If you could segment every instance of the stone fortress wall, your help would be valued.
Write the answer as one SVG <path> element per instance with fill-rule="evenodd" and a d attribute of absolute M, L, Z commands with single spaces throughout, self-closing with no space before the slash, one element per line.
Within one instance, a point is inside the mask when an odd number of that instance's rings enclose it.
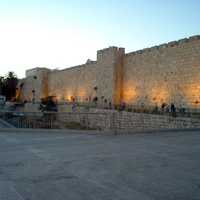
<path fill-rule="evenodd" d="M 114 89 L 115 85 L 114 74 L 115 66 L 119 57 L 121 53 L 124 54 L 124 49 L 119 49 L 114 47 L 106 49 L 97 52 L 97 61 L 89 61 L 83 65 L 70 68 L 63 70 L 56 71 L 49 73 L 49 96 L 53 95 L 57 96 L 59 100 L 66 100 L 70 101 L 72 96 L 78 101 L 82 102 L 86 102 L 92 99 L 97 96 L 99 100 L 104 98 L 108 101 L 112 101 L 115 97 L 116 94 Z"/>
<path fill-rule="evenodd" d="M 36 101 L 38 101 L 42 98 L 46 96 L 48 96 L 48 76 L 50 72 L 50 70 L 46 68 L 35 68 L 26 71 L 26 76 L 25 78 L 20 80 L 18 88 L 20 89 L 20 96 L 21 100 L 23 100 L 32 101 L 33 97 L 34 97 Z M 33 89 L 35 92 L 35 94 L 33 94 Z"/>
<path fill-rule="evenodd" d="M 198 36 L 185 39 L 155 47 L 131 53 L 125 55 L 124 64 L 124 85 L 123 89 L 124 93 L 124 101 L 132 103 L 136 102 L 139 103 L 143 103 L 146 105 L 152 105 L 166 103 L 174 103 L 180 107 L 200 107 L 200 37 Z"/>
<path fill-rule="evenodd" d="M 85 102 L 92 101 L 94 97 L 98 97 L 98 102 L 105 101 L 116 105 L 122 102 L 140 107 L 141 106 L 159 106 L 164 103 L 169 104 L 174 103 L 176 107 L 195 108 L 200 108 L 200 36 L 194 36 L 189 38 L 134 52 L 126 54 L 124 48 L 111 47 L 97 52 L 97 61 L 88 61 L 86 64 L 62 70 L 51 70 L 43 68 L 37 68 L 27 71 L 26 78 L 22 80 L 23 86 L 21 89 L 21 96 L 22 100 L 31 100 L 33 97 L 32 90 L 36 90 L 34 95 L 37 102 L 44 96 L 57 96 L 59 101 L 71 101 L 72 97 L 81 102 Z"/>

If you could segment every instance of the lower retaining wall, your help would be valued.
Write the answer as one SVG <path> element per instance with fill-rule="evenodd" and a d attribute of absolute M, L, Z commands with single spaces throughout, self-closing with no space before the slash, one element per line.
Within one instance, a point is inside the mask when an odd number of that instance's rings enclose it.
<path fill-rule="evenodd" d="M 196 128 L 200 128 L 200 119 L 180 117 L 175 117 L 163 115 L 158 115 L 138 113 L 120 112 L 116 111 L 106 110 L 90 109 L 90 113 L 58 113 L 58 120 L 63 123 L 72 122 L 76 122 L 88 128 L 101 129 L 105 130 L 106 129 L 116 130 L 139 131 L 148 130 L 169 129 L 175 129 Z"/>
<path fill-rule="evenodd" d="M 116 129 L 137 130 L 135 131 L 147 130 L 166 129 L 175 129 L 194 128 L 200 128 L 200 120 L 191 118 L 174 117 L 170 116 L 154 115 L 150 114 L 132 113 L 123 112 L 121 113 L 116 113 L 115 120 L 115 125 Z"/>
<path fill-rule="evenodd" d="M 166 115 L 155 114 L 135 113 L 123 111 L 121 112 L 114 110 L 107 110 L 91 108 L 89 109 L 82 108 L 76 109 L 76 112 L 72 112 L 71 105 L 60 105 L 58 114 L 56 112 L 56 117 L 58 124 L 56 127 L 64 128 L 68 128 L 69 123 L 77 123 L 86 128 L 105 130 L 116 130 L 139 131 L 147 130 L 170 129 L 175 129 L 196 128 L 200 128 L 200 118 L 178 117 L 174 117 Z M 26 115 L 31 111 L 30 116 L 38 113 L 38 104 L 29 104 L 22 110 L 18 111 L 23 112 L 29 111 Z"/>
<path fill-rule="evenodd" d="M 90 129 L 95 129 L 102 130 L 111 129 L 112 125 L 111 124 L 111 118 L 112 116 L 106 113 L 58 113 L 57 115 L 57 119 L 60 123 L 62 129 L 63 128 L 68 127 L 70 123 L 77 123 L 81 125 L 83 127 Z"/>

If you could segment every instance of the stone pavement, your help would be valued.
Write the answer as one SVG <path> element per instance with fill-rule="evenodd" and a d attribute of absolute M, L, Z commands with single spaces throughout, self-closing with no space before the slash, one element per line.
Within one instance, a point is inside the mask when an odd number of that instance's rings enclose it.
<path fill-rule="evenodd" d="M 0 132 L 0 200 L 113 200 L 200 200 L 200 131 L 171 132 L 148 134 L 140 134 L 120 136 L 108 135 L 95 135 L 79 132 L 71 134 L 69 130 L 63 133 L 57 131 L 49 133 L 45 132 Z"/>

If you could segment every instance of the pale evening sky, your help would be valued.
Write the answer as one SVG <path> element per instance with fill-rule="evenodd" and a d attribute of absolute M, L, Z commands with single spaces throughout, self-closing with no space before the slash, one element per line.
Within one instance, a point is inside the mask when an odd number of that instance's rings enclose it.
<path fill-rule="evenodd" d="M 40 67 L 57 68 L 61 69 L 80 64 L 85 63 L 88 58 L 96 60 L 96 51 L 109 46 L 116 46 L 125 47 L 127 52 L 136 50 L 187 37 L 194 35 L 200 34 L 200 28 L 199 24 L 200 20 L 200 0 L 103 0 L 99 1 L 95 0 L 0 0 L 0 76 L 5 74 L 9 71 L 13 71 L 20 77 L 24 77 L 24 70 L 35 67 Z"/>

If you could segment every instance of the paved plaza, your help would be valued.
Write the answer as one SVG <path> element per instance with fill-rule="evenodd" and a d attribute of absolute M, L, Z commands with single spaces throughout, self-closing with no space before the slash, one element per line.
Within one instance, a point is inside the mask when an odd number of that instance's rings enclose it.
<path fill-rule="evenodd" d="M 81 132 L 71 133 L 71 131 L 66 131 L 66 133 L 52 132 L 6 132 L 0 131 L 0 200 L 200 200 L 200 131 L 168 132 L 145 134 L 123 135 L 116 136 L 103 134 L 103 135 Z"/>

